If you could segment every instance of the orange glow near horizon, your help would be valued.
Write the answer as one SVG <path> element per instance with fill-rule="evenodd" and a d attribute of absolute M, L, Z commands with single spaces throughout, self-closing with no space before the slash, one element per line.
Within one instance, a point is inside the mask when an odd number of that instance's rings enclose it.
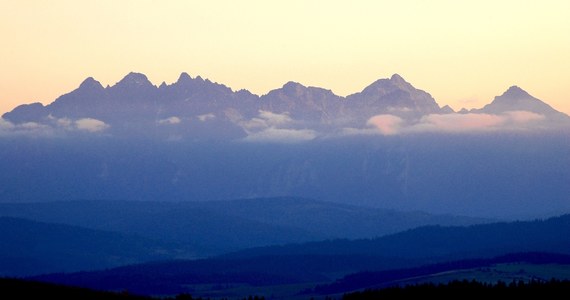
<path fill-rule="evenodd" d="M 264 94 L 292 80 L 306 85 L 323 87 L 343 96 L 360 91 L 374 81 L 398 73 L 416 87 L 431 93 L 440 105 L 450 105 L 455 109 L 481 107 L 512 85 L 517 85 L 559 110 L 570 115 L 570 34 L 569 1 L 421 1 L 319 1 L 315 0 L 263 1 L 153 1 L 149 0 L 97 1 L 21 1 L 9 0 L 0 2 L 0 114 L 20 104 L 35 102 L 50 103 L 57 97 L 78 87 L 82 80 L 91 76 L 105 85 L 113 85 L 131 71 L 145 73 L 154 84 L 175 82 L 181 71 L 227 85 L 235 90 L 245 88 L 257 94 Z"/>

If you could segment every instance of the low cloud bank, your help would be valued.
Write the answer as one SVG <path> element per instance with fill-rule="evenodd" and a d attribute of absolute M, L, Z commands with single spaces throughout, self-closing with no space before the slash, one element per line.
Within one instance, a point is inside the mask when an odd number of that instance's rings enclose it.
<path fill-rule="evenodd" d="M 375 127 L 381 134 L 386 135 L 393 135 L 399 133 L 402 129 L 402 125 L 404 124 L 404 120 L 398 116 L 386 114 L 381 114 L 383 115 L 378 115 L 371 118 L 367 121 L 367 125 Z"/>
<path fill-rule="evenodd" d="M 106 130 L 111 127 L 103 121 L 91 118 L 84 118 L 76 120 L 72 120 L 68 118 L 56 118 L 49 116 L 46 123 L 28 122 L 19 124 L 15 124 L 0 117 L 0 136 L 31 136 L 42 137 L 61 136 L 64 132 L 79 131 L 94 133 L 101 132 Z"/>
<path fill-rule="evenodd" d="M 455 114 L 432 114 L 424 116 L 418 121 L 410 124 L 400 117 L 388 114 L 377 115 L 368 120 L 367 125 L 375 129 L 377 134 L 386 135 L 391 135 L 416 132 L 430 132 L 463 133 L 492 131 L 509 130 L 526 130 L 535 128 L 539 128 L 538 123 L 546 118 L 542 115 L 526 111 L 509 111 L 500 115 L 471 113 L 465 114 L 453 113 Z M 369 129 L 361 132 L 353 130 L 352 133 L 365 134 L 370 134 Z M 345 130 L 346 134 L 352 132 Z"/>

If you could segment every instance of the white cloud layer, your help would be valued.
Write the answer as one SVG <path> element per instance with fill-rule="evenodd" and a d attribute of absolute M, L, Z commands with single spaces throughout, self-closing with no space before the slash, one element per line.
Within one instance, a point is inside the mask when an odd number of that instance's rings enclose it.
<path fill-rule="evenodd" d="M 197 116 L 198 119 L 203 122 L 210 120 L 215 118 L 215 115 L 211 113 L 207 113 L 209 114 L 205 114 Z"/>
<path fill-rule="evenodd" d="M 399 117 L 392 115 L 386 114 L 374 116 L 368 120 L 367 124 L 376 130 L 376 134 L 387 135 L 391 135 L 414 132 L 435 132 L 458 133 L 480 132 L 506 130 L 523 130 L 535 128 L 540 128 L 537 122 L 544 120 L 544 116 L 536 113 L 525 111 L 510 111 L 499 115 L 478 113 L 458 114 L 460 113 L 448 114 L 432 114 L 424 116 L 417 122 L 411 124 L 407 123 Z M 359 130 L 351 129 L 345 129 L 344 134 L 367 134 L 371 132 L 367 129 Z"/>

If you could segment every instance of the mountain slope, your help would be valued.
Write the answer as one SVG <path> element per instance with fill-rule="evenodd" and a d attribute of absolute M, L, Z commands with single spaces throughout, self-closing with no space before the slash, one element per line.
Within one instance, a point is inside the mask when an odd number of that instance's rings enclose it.
<path fill-rule="evenodd" d="M 0 173 L 0 202 L 27 202 L 87 199 L 111 199 L 161 201 L 205 201 L 231 199 L 293 196 L 347 204 L 402 210 L 417 210 L 435 214 L 465 215 L 488 218 L 521 218 L 550 216 L 570 211 L 570 146 L 567 134 L 504 134 L 456 135 L 449 136 L 432 134 L 380 137 L 358 136 L 287 145 L 243 143 L 204 144 L 192 142 L 154 142 L 82 137 L 78 139 L 0 139 L 0 169 L 9 171 Z M 32 189 L 28 183 L 33 178 Z"/>
<path fill-rule="evenodd" d="M 282 88 L 273 90 L 260 98 L 260 109 L 262 110 L 280 114 L 286 113 L 295 120 L 302 120 L 314 124 L 313 126 L 320 123 L 329 124 L 335 122 L 338 117 L 341 104 L 341 97 L 334 94 L 330 90 L 314 87 L 307 87 L 295 82 L 288 82 Z"/>

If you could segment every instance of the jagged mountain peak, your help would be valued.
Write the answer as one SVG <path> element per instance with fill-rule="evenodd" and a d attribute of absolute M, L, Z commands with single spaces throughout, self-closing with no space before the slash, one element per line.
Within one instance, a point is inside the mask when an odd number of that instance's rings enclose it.
<path fill-rule="evenodd" d="M 186 72 L 182 72 L 179 77 L 177 81 L 177 83 L 181 83 L 185 82 L 190 81 L 192 80 L 191 76 L 187 73 Z"/>
<path fill-rule="evenodd" d="M 88 77 L 80 84 L 79 89 L 104 89 L 100 82 L 96 80 L 92 77 Z"/>
<path fill-rule="evenodd" d="M 115 85 L 118 86 L 130 86 L 134 87 L 141 86 L 152 86 L 154 85 L 150 82 L 145 74 L 135 72 L 131 72 L 128 74 Z"/>
<path fill-rule="evenodd" d="M 447 105 L 446 105 L 441 108 L 441 112 L 445 114 L 455 113 L 455 111 L 451 106 Z"/>
<path fill-rule="evenodd" d="M 530 98 L 534 98 L 524 90 L 521 88 L 515 85 L 514 85 L 510 87 L 500 96 L 502 99 L 508 98 L 513 99 Z"/>
<path fill-rule="evenodd" d="M 496 96 L 492 102 L 486 105 L 481 109 L 475 109 L 471 112 L 479 112 L 495 114 L 500 114 L 509 111 L 528 111 L 548 116 L 557 115 L 565 115 L 557 111 L 546 103 L 534 97 L 518 86 L 510 86 L 501 96 Z"/>
<path fill-rule="evenodd" d="M 390 77 L 390 82 L 391 82 L 395 84 L 408 84 L 408 83 L 403 77 L 396 73 Z"/>
<path fill-rule="evenodd" d="M 305 86 L 298 82 L 293 81 L 289 81 L 285 83 L 282 88 L 286 89 L 287 88 L 304 88 Z"/>
<path fill-rule="evenodd" d="M 415 118 L 427 114 L 440 112 L 440 108 L 433 97 L 425 91 L 417 89 L 398 74 L 394 74 L 389 78 L 380 79 L 367 86 L 362 92 L 353 94 L 348 96 L 345 106 L 350 106 L 351 110 L 355 111 L 358 116 L 363 116 L 368 118 L 376 114 L 385 113 L 397 114 L 401 117 L 408 118 Z"/>
<path fill-rule="evenodd" d="M 281 95 L 294 96 L 298 96 L 300 95 L 302 90 L 307 88 L 301 84 L 297 82 L 292 81 L 288 81 L 280 88 L 275 89 L 271 90 L 265 95 L 262 96 L 265 97 L 269 97 L 274 96 L 279 94 Z"/>
<path fill-rule="evenodd" d="M 308 86 L 292 81 L 288 81 L 290 82 L 285 83 L 281 88 L 270 91 L 266 96 L 280 95 L 293 98 L 313 97 L 315 96 L 319 97 L 323 97 L 340 98 L 336 95 L 330 90 L 318 87 Z M 298 100 L 303 100 L 302 98 Z"/>
<path fill-rule="evenodd" d="M 373 93 L 378 93 L 385 94 L 390 93 L 396 90 L 402 90 L 410 92 L 417 90 L 408 82 L 401 76 L 398 74 L 393 74 L 390 78 L 386 78 L 377 80 L 365 88 L 362 92 L 366 94 Z"/>
<path fill-rule="evenodd" d="M 180 81 L 181 80 L 191 79 L 191 76 L 186 72 L 181 72 L 181 73 L 178 80 Z"/>

